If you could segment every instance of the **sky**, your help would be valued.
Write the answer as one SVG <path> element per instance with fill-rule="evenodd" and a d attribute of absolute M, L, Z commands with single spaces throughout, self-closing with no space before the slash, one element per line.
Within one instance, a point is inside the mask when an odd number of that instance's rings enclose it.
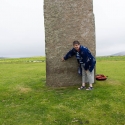
<path fill-rule="evenodd" d="M 102 56 L 111 55 L 120 52 L 125 51 L 125 9 L 124 4 L 125 6 L 125 0 L 93 0 L 93 6 L 95 18 L 95 24 L 96 30 L 95 28 L 96 34 L 96 55 L 98 56 Z"/>
<path fill-rule="evenodd" d="M 0 0 L 0 57 L 22 57 L 41 56 L 45 56 L 45 39 L 44 26 L 43 5 L 43 0 Z M 95 17 L 95 21 L 96 43 L 96 56 L 104 56 L 114 54 L 120 52 L 125 51 L 125 23 L 124 25 L 125 19 L 125 9 L 124 4 L 125 6 L 125 0 L 93 0 L 93 10 Z"/>

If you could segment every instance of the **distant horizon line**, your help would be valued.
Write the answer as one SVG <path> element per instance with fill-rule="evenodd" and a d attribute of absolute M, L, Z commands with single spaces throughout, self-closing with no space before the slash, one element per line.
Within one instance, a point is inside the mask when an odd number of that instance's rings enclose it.
<path fill-rule="evenodd" d="M 39 57 L 40 55 L 41 57 L 45 57 L 46 55 L 45 54 L 36 54 L 36 55 L 32 55 L 30 54 L 30 55 L 8 55 L 8 56 L 0 56 L 0 58 L 29 58 L 29 57 Z M 118 54 L 121 54 L 121 56 L 124 56 L 125 54 L 122 55 L 122 53 L 125 53 L 125 51 L 119 52 L 113 54 L 108 54 L 108 55 L 96 55 L 96 57 L 101 57 L 101 56 L 115 56 L 115 55 L 117 56 Z M 120 56 L 120 55 L 119 56 Z"/>

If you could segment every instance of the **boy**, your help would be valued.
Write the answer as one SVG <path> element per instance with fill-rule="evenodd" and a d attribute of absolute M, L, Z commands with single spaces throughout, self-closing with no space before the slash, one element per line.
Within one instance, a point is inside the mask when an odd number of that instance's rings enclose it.
<path fill-rule="evenodd" d="M 94 69 L 96 62 L 95 58 L 93 57 L 91 53 L 88 49 L 88 48 L 85 47 L 79 44 L 81 43 L 78 41 L 74 41 L 73 43 L 73 47 L 62 59 L 62 61 L 64 61 L 71 57 L 75 55 L 77 59 L 77 60 L 80 65 L 82 69 L 82 86 L 79 88 L 77 89 L 81 90 L 83 89 L 90 90 L 94 89 L 93 88 L 94 78 Z M 86 81 L 86 79 L 87 79 L 89 83 L 89 87 L 86 89 L 85 85 Z"/>

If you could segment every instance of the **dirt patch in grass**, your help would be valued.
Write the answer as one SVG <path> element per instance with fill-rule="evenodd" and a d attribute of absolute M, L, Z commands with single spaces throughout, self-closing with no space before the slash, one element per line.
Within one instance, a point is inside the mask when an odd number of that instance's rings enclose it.
<path fill-rule="evenodd" d="M 109 80 L 107 84 L 115 86 L 113 85 L 122 85 L 120 81 L 116 80 Z"/>
<path fill-rule="evenodd" d="M 15 88 L 19 91 L 17 92 L 23 93 L 27 93 L 32 91 L 32 89 L 27 87 L 22 86 L 18 86 Z"/>

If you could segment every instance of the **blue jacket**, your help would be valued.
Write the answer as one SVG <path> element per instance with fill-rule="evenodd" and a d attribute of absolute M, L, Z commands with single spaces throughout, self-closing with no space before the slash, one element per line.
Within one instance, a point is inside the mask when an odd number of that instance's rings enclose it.
<path fill-rule="evenodd" d="M 80 45 L 80 49 L 79 52 L 76 50 L 74 48 L 69 51 L 64 57 L 65 61 L 66 60 L 71 57 L 75 55 L 80 64 L 83 64 L 85 70 L 89 70 L 91 73 L 92 71 L 93 70 L 96 63 L 96 61 L 94 57 L 93 57 L 91 53 L 88 49 L 89 48 Z"/>

